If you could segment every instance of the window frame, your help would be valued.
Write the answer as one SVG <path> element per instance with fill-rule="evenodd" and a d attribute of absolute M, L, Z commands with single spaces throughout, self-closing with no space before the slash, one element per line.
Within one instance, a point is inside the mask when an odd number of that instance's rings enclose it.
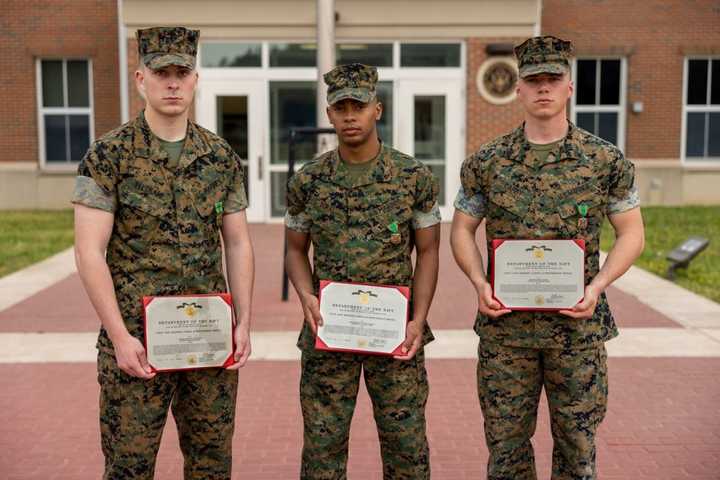
<path fill-rule="evenodd" d="M 83 57 L 37 57 L 35 62 L 36 74 L 36 93 L 38 136 L 38 157 L 41 170 L 52 172 L 62 172 L 75 171 L 80 160 L 68 160 L 60 162 L 48 162 L 46 156 L 45 115 L 62 115 L 81 114 L 88 115 L 89 129 L 89 145 L 93 142 L 95 135 L 93 63 L 91 58 Z M 42 61 L 61 61 L 63 74 L 63 102 L 66 106 L 68 102 L 67 67 L 67 61 L 86 61 L 88 70 L 88 107 L 45 107 L 43 103 L 42 67 Z"/>
<path fill-rule="evenodd" d="M 581 55 L 573 59 L 571 77 L 573 84 L 573 93 L 571 97 L 571 119 L 574 124 L 577 124 L 577 113 L 618 113 L 617 147 L 625 153 L 626 141 L 627 94 L 627 58 L 624 56 L 604 55 L 592 56 L 585 56 Z M 606 60 L 620 60 L 619 105 L 603 105 L 599 104 L 591 105 L 579 105 L 576 103 L 577 97 L 577 84 L 578 60 L 594 60 L 599 67 L 599 61 Z M 600 91 L 601 73 L 601 68 L 596 68 L 596 98 Z"/>
<path fill-rule="evenodd" d="M 689 60 L 706 60 L 708 63 L 708 73 L 707 98 L 709 99 L 712 86 L 712 77 L 711 60 L 720 61 L 720 55 L 686 55 L 683 60 L 683 73 L 681 99 L 682 104 L 680 154 L 681 164 L 686 167 L 720 167 L 720 156 L 710 157 L 687 157 L 686 153 L 687 141 L 687 119 L 688 113 L 696 112 L 703 113 L 720 113 L 720 104 L 690 105 L 687 102 L 688 98 L 689 64 Z M 707 124 L 706 129 L 710 126 Z"/>
<path fill-rule="evenodd" d="M 381 82 L 391 82 L 393 120 L 392 121 L 393 144 L 397 146 L 400 136 L 400 114 L 400 82 L 422 79 L 427 82 L 460 79 L 464 86 L 467 73 L 467 41 L 461 38 L 449 39 L 402 39 L 382 37 L 372 38 L 361 37 L 357 38 L 338 37 L 335 44 L 353 43 L 365 43 L 392 44 L 392 66 L 377 67 Z M 276 43 L 313 43 L 313 39 L 306 40 L 277 38 L 263 39 L 250 39 L 220 38 L 200 40 L 207 43 L 226 43 L 236 41 L 240 43 L 258 42 L 262 43 L 261 52 L 261 67 L 202 67 L 202 47 L 198 52 L 198 66 L 202 81 L 195 98 L 196 110 L 198 104 L 204 101 L 202 82 L 256 80 L 263 82 L 266 96 L 266 108 L 270 109 L 270 83 L 276 81 L 301 82 L 307 81 L 318 82 L 318 67 L 280 67 L 270 66 L 270 45 Z M 400 67 L 400 45 L 408 43 L 458 44 L 460 48 L 460 65 L 456 67 Z M 271 124 L 270 112 L 268 110 L 264 127 L 262 171 L 266 179 L 265 198 L 265 221 L 269 223 L 282 223 L 283 217 L 272 217 L 273 199 L 272 180 L 274 174 L 287 172 L 287 163 L 271 163 L 272 148 L 270 136 Z M 450 174 L 450 168 L 446 162 L 446 177 L 453 179 L 449 185 L 446 204 L 451 206 L 453 192 L 459 188 L 459 180 L 455 183 L 455 177 Z M 462 127 L 460 132 L 462 145 L 466 144 L 465 118 L 466 112 L 463 107 L 457 114 Z M 460 97 L 462 106 L 467 98 L 466 91 L 462 88 Z"/>

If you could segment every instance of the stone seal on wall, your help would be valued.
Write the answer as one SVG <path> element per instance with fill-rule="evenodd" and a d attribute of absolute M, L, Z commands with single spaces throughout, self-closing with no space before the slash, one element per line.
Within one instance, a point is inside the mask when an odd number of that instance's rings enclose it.
<path fill-rule="evenodd" d="M 518 76 L 517 64 L 513 57 L 507 56 L 497 56 L 486 59 L 478 70 L 476 78 L 476 83 L 478 91 L 483 98 L 490 103 L 498 105 L 508 103 L 515 99 Z"/>

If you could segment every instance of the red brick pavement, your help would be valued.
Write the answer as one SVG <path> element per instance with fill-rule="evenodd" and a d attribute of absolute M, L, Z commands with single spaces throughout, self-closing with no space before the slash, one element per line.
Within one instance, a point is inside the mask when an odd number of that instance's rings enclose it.
<path fill-rule="evenodd" d="M 598 452 L 600 480 L 640 480 L 717 479 L 720 466 L 720 385 L 717 381 L 720 359 L 610 359 L 610 409 L 599 433 Z M 88 364 L 0 365 L 0 426 L 0 479 L 82 480 L 99 478 L 102 467 L 97 420 L 97 392 L 94 365 Z M 297 478 L 302 437 L 297 392 L 299 371 L 297 362 L 254 362 L 241 372 L 234 446 L 235 465 L 233 478 L 256 480 Z M 434 480 L 483 479 L 487 457 L 473 378 L 475 362 L 471 360 L 432 360 L 428 362 L 431 393 L 427 411 L 433 475 Z M 367 394 L 362 390 L 352 428 L 349 478 L 380 479 L 379 451 Z M 169 421 L 159 456 L 156 479 L 180 479 L 181 463 L 174 424 Z M 549 479 L 551 446 L 546 407 L 541 408 L 535 441 L 539 478 Z"/>
<path fill-rule="evenodd" d="M 98 321 L 77 275 L 72 275 L 66 279 L 26 300 L 0 313 L 0 332 L 58 332 L 93 331 L 98 328 Z M 289 302 L 280 302 L 281 290 L 283 238 L 281 225 L 252 225 L 251 231 L 256 252 L 256 267 L 257 275 L 254 298 L 254 318 L 253 329 L 258 331 L 281 330 L 296 330 L 300 327 L 299 303 L 292 288 Z M 443 224 L 439 284 L 429 317 L 432 328 L 456 329 L 471 328 L 474 319 L 476 304 L 474 291 L 464 275 L 455 264 L 449 246 L 449 225 Z M 633 297 L 611 287 L 608 294 L 619 325 L 623 327 L 680 327 L 677 323 L 639 302 Z M 480 245 L 485 243 L 480 236 Z"/>
<path fill-rule="evenodd" d="M 602 479 L 720 479 L 720 385 L 716 378 L 720 359 L 654 359 L 614 358 L 610 360 L 611 385 L 609 414 L 600 431 L 598 456 Z M 99 478 L 102 466 L 97 419 L 97 386 L 93 364 L 0 364 L 0 479 L 68 479 L 79 480 Z M 299 368 L 297 362 L 261 362 L 251 362 L 241 373 L 237 426 L 234 444 L 235 478 L 256 480 L 297 478 L 301 440 L 301 421 L 297 395 Z M 483 478 L 487 456 L 482 431 L 482 421 L 475 393 L 474 360 L 432 360 L 428 362 L 431 392 L 427 413 L 434 479 Z M 97 320 L 75 275 L 0 313 L 0 332 L 76 332 L 96 330 Z M 295 330 L 299 323 L 297 302 L 279 303 L 282 241 L 280 226 L 253 226 L 258 272 L 255 301 L 255 329 L 260 330 Z M 470 286 L 453 263 L 446 240 L 442 245 L 441 280 L 431 318 L 434 328 L 470 328 L 475 302 Z M 350 479 L 380 479 L 379 451 L 368 398 L 364 390 L 360 395 L 351 438 Z M 609 291 L 621 326 L 663 327 L 679 325 L 617 290 Z M 181 460 L 173 421 L 169 422 L 158 459 L 157 479 L 175 479 L 181 477 Z M 548 478 L 551 447 L 546 408 L 541 408 L 535 442 L 541 478 Z"/>

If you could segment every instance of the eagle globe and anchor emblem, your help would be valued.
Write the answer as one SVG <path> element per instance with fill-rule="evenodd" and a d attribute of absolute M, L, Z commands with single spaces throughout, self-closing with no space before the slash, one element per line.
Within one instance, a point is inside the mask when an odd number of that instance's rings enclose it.
<path fill-rule="evenodd" d="M 487 101 L 493 104 L 499 105 L 508 103 L 514 100 L 516 96 L 516 92 L 515 88 L 518 80 L 518 75 L 516 63 L 512 57 L 500 56 L 498 57 L 490 57 L 482 64 L 478 70 L 476 81 L 478 90 L 482 97 Z"/>
<path fill-rule="evenodd" d="M 187 317 L 192 318 L 196 316 L 200 312 L 198 311 L 204 307 L 194 302 L 190 303 L 186 303 L 182 303 L 175 308 L 182 311 Z"/>
<path fill-rule="evenodd" d="M 358 297 L 358 302 L 363 305 L 369 305 L 371 297 L 377 297 L 378 295 L 374 293 L 370 290 L 365 291 L 361 289 L 359 289 L 351 294 L 354 296 L 357 295 Z"/>

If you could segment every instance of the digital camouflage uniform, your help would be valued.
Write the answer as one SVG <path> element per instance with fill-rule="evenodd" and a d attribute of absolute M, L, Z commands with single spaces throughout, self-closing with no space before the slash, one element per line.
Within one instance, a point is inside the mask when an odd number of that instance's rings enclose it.
<path fill-rule="evenodd" d="M 440 221 L 437 203 L 438 185 L 429 168 L 410 157 L 383 145 L 373 167 L 363 175 L 352 177 L 336 150 L 328 152 L 307 164 L 288 181 L 286 225 L 289 229 L 309 234 L 313 247 L 313 283 L 317 294 L 320 279 L 338 281 L 411 286 L 413 275 L 411 258 L 414 230 L 429 227 Z M 304 445 L 302 455 L 301 478 L 317 480 L 345 479 L 350 426 L 362 369 L 372 403 L 380 441 L 385 479 L 429 479 L 429 462 L 424 410 L 428 394 L 428 387 L 422 348 L 411 361 L 399 361 L 391 357 L 314 350 L 314 336 L 305 322 L 297 344 L 302 351 L 302 368 L 300 394 L 304 423 Z M 329 102 L 352 98 L 365 102 L 372 98 L 377 77 L 376 69 L 356 64 L 338 67 L 325 76 Z M 423 345 L 433 339 L 430 329 L 426 327 L 423 337 Z M 398 223 L 399 243 L 390 227 L 393 222 Z"/>
<path fill-rule="evenodd" d="M 168 166 L 168 156 L 141 113 L 137 118 L 108 133 L 93 143 L 79 166 L 73 202 L 113 213 L 114 223 L 106 255 L 123 321 L 130 334 L 143 341 L 144 334 L 142 297 L 149 295 L 201 294 L 227 291 L 222 266 L 220 239 L 223 215 L 239 211 L 247 207 L 239 158 L 224 140 L 189 121 L 183 152 L 175 169 Z M 149 380 L 133 377 L 118 369 L 112 343 L 103 327 L 98 338 L 98 380 L 100 384 L 100 416 L 102 449 L 105 456 L 105 479 L 153 479 L 155 459 L 169 406 L 173 411 L 185 460 L 185 479 L 230 479 L 232 440 L 238 372 L 216 369 L 158 374 Z M 194 52 L 195 44 L 185 45 L 182 39 L 191 36 L 197 42 L 197 33 L 175 28 L 142 30 L 138 32 L 141 58 L 145 52 L 143 45 L 157 43 L 158 38 L 181 39 L 172 48 Z"/>
<path fill-rule="evenodd" d="M 543 385 L 548 398 L 554 444 L 552 479 L 596 479 L 594 435 L 607 410 L 607 375 L 605 342 L 619 334 L 603 292 L 591 320 L 576 320 L 558 313 L 515 311 L 494 319 L 478 313 L 474 328 L 480 338 L 477 374 L 479 400 L 484 414 L 486 439 L 490 453 L 488 477 L 493 480 L 536 479 L 531 438 L 534 432 L 538 402 Z M 599 270 L 599 238 L 604 216 L 635 208 L 639 204 L 632 165 L 614 145 L 570 124 L 566 137 L 542 160 L 526 139 L 523 126 L 483 146 L 463 163 L 461 171 L 461 188 L 455 203 L 457 209 L 478 219 L 486 218 L 488 252 L 494 239 L 585 239 L 585 285 L 589 284 Z M 542 37 L 529 40 L 517 49 L 521 77 L 542 73 L 561 73 L 567 71 L 567 57 L 572 49 L 569 43 L 552 37 Z"/>

